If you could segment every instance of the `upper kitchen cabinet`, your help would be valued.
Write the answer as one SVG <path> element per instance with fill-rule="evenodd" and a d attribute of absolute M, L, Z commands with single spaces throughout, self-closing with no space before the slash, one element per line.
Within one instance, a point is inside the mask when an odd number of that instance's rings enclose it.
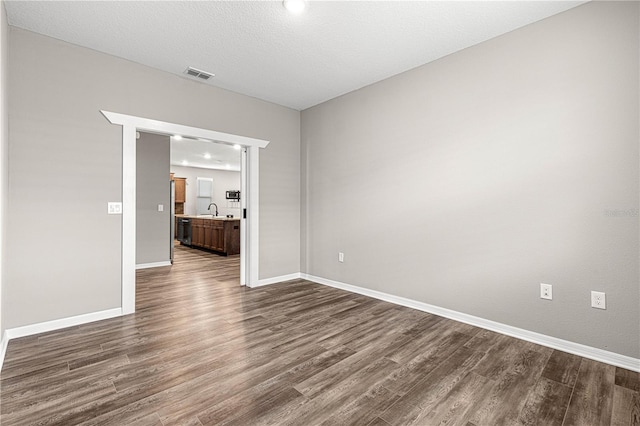
<path fill-rule="evenodd" d="M 186 201 L 186 178 L 180 177 L 175 177 L 172 172 L 170 176 L 175 183 L 175 196 L 174 200 L 175 208 L 175 214 L 184 214 L 184 205 Z"/>
<path fill-rule="evenodd" d="M 178 203 L 185 203 L 186 201 L 186 178 L 176 177 L 174 177 L 175 185 L 175 202 Z"/>

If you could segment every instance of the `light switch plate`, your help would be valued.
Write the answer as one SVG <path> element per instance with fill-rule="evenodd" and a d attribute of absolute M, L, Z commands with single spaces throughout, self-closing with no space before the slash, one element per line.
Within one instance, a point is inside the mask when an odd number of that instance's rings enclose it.
<path fill-rule="evenodd" d="M 108 214 L 122 214 L 122 202 L 108 202 Z"/>
<path fill-rule="evenodd" d="M 163 204 L 158 204 L 158 212 L 162 212 L 164 211 L 164 207 Z"/>

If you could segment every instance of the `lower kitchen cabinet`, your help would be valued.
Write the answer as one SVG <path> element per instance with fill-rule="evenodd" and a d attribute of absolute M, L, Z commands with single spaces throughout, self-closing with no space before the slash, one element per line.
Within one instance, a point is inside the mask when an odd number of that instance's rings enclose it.
<path fill-rule="evenodd" d="M 204 247 L 214 251 L 225 252 L 225 221 L 208 220 L 205 224 L 204 231 Z"/>
<path fill-rule="evenodd" d="M 191 222 L 192 237 L 191 242 L 192 246 L 201 247 L 205 247 L 204 229 L 204 225 L 205 219 L 192 219 Z"/>
<path fill-rule="evenodd" d="M 232 255 L 240 253 L 240 220 L 226 220 L 194 218 L 191 222 L 192 235 L 191 246 L 196 247 L 203 248 L 217 252 L 224 255 Z"/>

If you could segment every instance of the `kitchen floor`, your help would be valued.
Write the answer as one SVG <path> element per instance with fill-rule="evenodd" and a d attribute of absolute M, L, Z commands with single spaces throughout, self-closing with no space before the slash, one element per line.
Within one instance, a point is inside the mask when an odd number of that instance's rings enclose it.
<path fill-rule="evenodd" d="M 178 267 L 177 271 L 172 272 L 180 272 L 182 263 L 193 264 L 193 262 L 203 261 L 206 267 L 219 273 L 219 278 L 227 282 L 231 282 L 239 284 L 240 276 L 240 255 L 223 256 L 209 251 L 182 245 L 179 241 L 174 239 L 174 261 L 173 268 Z M 141 277 L 137 274 L 137 282 Z M 155 268 L 160 272 L 161 268 Z M 147 270 L 152 273 L 153 269 Z M 138 292 L 137 290 L 137 297 L 139 297 Z M 135 305 L 138 307 L 138 303 Z"/>
<path fill-rule="evenodd" d="M 250 289 L 238 285 L 239 256 L 222 257 L 180 246 L 176 248 L 176 263 L 170 267 L 137 271 L 137 310 L 135 314 L 10 341 L 0 381 L 1 425 L 229 425 L 429 425 L 445 423 L 455 425 L 637 425 L 640 418 L 640 374 L 404 307 L 301 280 Z"/>

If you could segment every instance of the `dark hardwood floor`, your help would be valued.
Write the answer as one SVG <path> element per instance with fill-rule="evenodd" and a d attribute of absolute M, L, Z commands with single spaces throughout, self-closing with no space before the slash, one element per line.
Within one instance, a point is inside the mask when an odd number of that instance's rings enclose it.
<path fill-rule="evenodd" d="M 238 285 L 239 257 L 217 257 L 196 250 L 177 246 L 175 266 L 138 271 L 136 314 L 10 341 L 0 378 L 1 425 L 406 425 L 640 425 L 640 381 L 639 374 L 410 309 L 300 280 L 248 290 Z"/>

